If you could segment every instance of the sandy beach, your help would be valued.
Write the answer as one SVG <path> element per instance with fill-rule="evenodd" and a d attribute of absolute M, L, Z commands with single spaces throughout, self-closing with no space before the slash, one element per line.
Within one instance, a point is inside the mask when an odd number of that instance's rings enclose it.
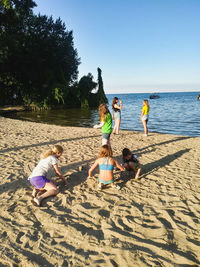
<path fill-rule="evenodd" d="M 129 148 L 140 156 L 140 161 L 143 165 L 141 176 L 139 180 L 133 180 L 133 173 L 125 172 L 120 177 L 120 172 L 115 170 L 114 175 L 116 182 L 123 187 L 120 191 L 108 187 L 101 191 L 97 191 L 97 171 L 93 178 L 88 178 L 88 168 L 95 160 L 101 145 L 101 130 L 89 128 L 65 127 L 14 120 L 0 117 L 0 156 L 1 160 L 0 173 L 0 234 L 1 238 L 0 249 L 0 266 L 21 266 L 25 267 L 40 266 L 91 266 L 95 267 L 138 266 L 200 266 L 200 137 L 180 136 L 152 133 L 145 137 L 139 132 L 122 131 L 120 136 L 111 135 L 111 141 L 114 157 L 121 163 L 121 151 L 125 146 Z M 34 206 L 31 202 L 32 187 L 27 179 L 30 173 L 39 160 L 41 153 L 55 144 L 63 145 L 64 152 L 59 161 L 59 166 L 69 183 L 70 187 L 65 187 L 52 171 L 49 176 L 60 186 L 60 193 L 56 196 L 44 200 L 40 208 Z"/>

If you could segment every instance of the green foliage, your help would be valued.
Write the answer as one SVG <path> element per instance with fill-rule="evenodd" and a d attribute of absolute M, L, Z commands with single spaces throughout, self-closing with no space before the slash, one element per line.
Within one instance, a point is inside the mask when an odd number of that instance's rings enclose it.
<path fill-rule="evenodd" d="M 104 88 L 103 89 L 103 84 L 102 75 L 101 77 L 102 72 L 100 68 L 97 68 L 98 76 L 98 91 L 97 96 L 98 100 L 98 104 L 107 103 L 108 101 L 105 95 Z"/>
<path fill-rule="evenodd" d="M 81 78 L 79 82 L 77 81 L 78 69 L 80 62 L 77 51 L 74 47 L 72 31 L 67 31 L 65 25 L 60 18 L 54 21 L 52 17 L 48 17 L 44 15 L 34 15 L 32 10 L 36 5 L 33 0 L 0 0 L 0 92 L 1 96 L 0 101 L 0 105 L 13 104 L 19 104 L 32 105 L 42 107 L 54 106 L 60 104 L 64 104 L 70 106 L 77 106 L 87 108 L 92 107 L 96 107 L 103 102 L 107 103 L 103 87 L 103 81 L 101 75 L 101 71 L 98 67 L 98 83 L 93 81 L 93 77 L 91 73 Z M 98 91 L 95 95 L 93 91 L 98 86 Z"/>
<path fill-rule="evenodd" d="M 81 102 L 81 108 L 83 108 L 88 109 L 89 107 L 88 99 L 83 99 Z"/>
<path fill-rule="evenodd" d="M 80 80 L 78 86 L 80 93 L 81 107 L 88 108 L 90 107 L 90 102 L 89 104 L 90 97 L 92 90 L 96 88 L 97 85 L 98 84 L 93 81 L 93 77 L 91 73 L 87 73 L 89 74 L 87 76 L 83 76 Z"/>
<path fill-rule="evenodd" d="M 8 9 L 11 7 L 11 0 L 0 0 L 0 5 L 5 8 Z"/>
<path fill-rule="evenodd" d="M 82 108 L 97 107 L 102 103 L 107 103 L 107 99 L 104 92 L 103 85 L 103 81 L 101 75 L 101 71 L 98 67 L 98 83 L 95 82 L 94 83 L 92 74 L 90 72 L 87 76 L 83 76 L 80 80 L 78 86 L 80 92 L 81 106 Z M 94 88 L 95 90 L 98 84 L 98 89 L 96 93 L 94 93 Z"/>
<path fill-rule="evenodd" d="M 93 81 L 93 77 L 91 73 L 87 73 L 89 74 L 87 76 L 83 76 L 80 80 L 78 84 L 78 87 L 80 94 L 81 107 L 83 108 L 87 108 L 92 107 L 94 103 L 93 104 L 92 97 L 92 91 L 96 88 L 97 84 L 97 83 Z"/>
<path fill-rule="evenodd" d="M 64 105 L 64 101 L 63 94 L 64 96 L 62 89 L 58 88 L 55 88 L 54 91 L 54 97 L 57 101 L 58 103 L 62 102 Z"/>
<path fill-rule="evenodd" d="M 64 23 L 59 19 L 53 21 L 52 17 L 43 16 L 39 15 L 37 16 L 33 14 L 32 9 L 36 4 L 31 0 L 11 0 L 9 9 L 4 8 L 4 6 L 0 6 L 0 28 L 1 32 L 0 37 L 0 83 L 2 91 L 13 91 L 9 96 L 8 102 L 13 103 L 13 98 L 12 93 L 15 94 L 18 101 L 33 102 L 41 104 L 55 105 L 57 103 L 63 102 L 70 84 L 77 80 L 78 66 L 80 63 L 77 52 L 74 48 L 72 31 L 67 31 Z M 8 81 L 12 81 L 12 90 Z M 8 94 L 3 94 L 6 98 Z M 7 100 L 4 98 L 2 102 Z"/>

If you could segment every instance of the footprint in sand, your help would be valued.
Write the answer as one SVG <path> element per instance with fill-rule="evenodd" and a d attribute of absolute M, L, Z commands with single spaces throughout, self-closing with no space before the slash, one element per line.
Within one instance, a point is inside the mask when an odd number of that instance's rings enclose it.
<path fill-rule="evenodd" d="M 106 210 L 102 209 L 98 211 L 99 215 L 103 217 L 109 218 L 110 216 L 110 212 Z"/>
<path fill-rule="evenodd" d="M 19 232 L 19 233 L 16 240 L 17 243 L 21 244 L 24 243 L 20 241 L 21 237 L 25 234 L 23 232 Z"/>

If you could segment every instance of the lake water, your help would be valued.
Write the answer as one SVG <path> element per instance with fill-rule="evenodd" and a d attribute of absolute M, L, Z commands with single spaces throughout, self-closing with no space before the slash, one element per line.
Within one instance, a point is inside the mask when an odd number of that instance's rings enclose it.
<path fill-rule="evenodd" d="M 111 94 L 107 95 L 110 111 L 112 111 L 111 106 L 113 97 L 116 96 L 123 101 L 123 108 L 121 113 L 122 117 L 120 129 L 125 129 L 135 131 L 143 131 L 143 127 L 140 118 L 143 99 L 148 99 L 150 105 L 149 120 L 148 124 L 149 132 L 155 132 L 171 134 L 194 136 L 200 136 L 200 101 L 196 99 L 199 92 L 181 92 L 177 93 L 159 93 L 160 98 L 156 99 L 149 99 L 150 93 L 132 94 L 117 94 L 115 95 Z M 98 110 L 66 109 L 61 109 L 59 110 L 55 110 L 20 112 L 8 116 L 13 118 L 58 125 L 67 126 L 91 127 L 99 121 Z"/>

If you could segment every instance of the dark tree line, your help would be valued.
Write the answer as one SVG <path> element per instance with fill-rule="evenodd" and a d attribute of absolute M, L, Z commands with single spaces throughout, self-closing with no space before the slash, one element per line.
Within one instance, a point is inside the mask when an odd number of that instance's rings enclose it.
<path fill-rule="evenodd" d="M 60 18 L 55 21 L 52 18 L 45 15 L 35 15 L 32 10 L 36 5 L 33 0 L 0 0 L 0 95 L 0 105 L 14 104 L 33 105 L 43 107 L 60 105 L 90 107 L 97 107 L 100 103 L 108 101 L 105 96 L 101 74 L 101 71 L 98 67 L 98 83 L 94 82 L 92 73 L 82 77 L 78 82 L 78 68 L 80 61 L 77 51 L 74 47 L 72 31 L 67 31 L 65 25 Z M 98 91 L 94 94 L 93 92 L 98 86 Z"/>

